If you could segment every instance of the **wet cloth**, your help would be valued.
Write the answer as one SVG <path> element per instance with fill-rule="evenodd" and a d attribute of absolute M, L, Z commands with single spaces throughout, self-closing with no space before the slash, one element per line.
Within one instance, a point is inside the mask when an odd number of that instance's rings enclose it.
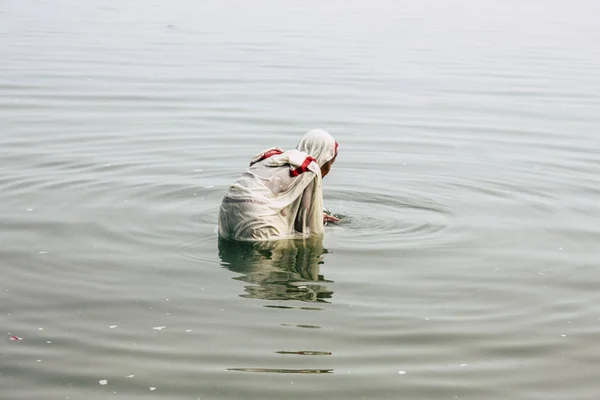
<path fill-rule="evenodd" d="M 257 241 L 302 238 L 323 234 L 323 203 L 321 167 L 336 155 L 337 144 L 330 134 L 322 130 L 313 130 L 306 133 L 294 150 L 284 151 L 278 148 L 267 149 L 252 160 L 249 168 L 231 185 L 222 202 L 219 214 L 219 236 L 228 239 L 247 241 Z"/>

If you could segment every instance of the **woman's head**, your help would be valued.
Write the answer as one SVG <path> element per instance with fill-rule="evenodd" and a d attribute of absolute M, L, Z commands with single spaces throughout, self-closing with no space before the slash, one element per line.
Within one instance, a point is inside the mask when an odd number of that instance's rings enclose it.
<path fill-rule="evenodd" d="M 299 142 L 296 148 L 298 150 L 306 153 L 316 159 L 317 163 L 321 168 L 322 176 L 327 175 L 337 155 L 337 149 L 338 145 L 334 138 L 326 131 L 319 129 L 315 129 L 306 133 Z"/>

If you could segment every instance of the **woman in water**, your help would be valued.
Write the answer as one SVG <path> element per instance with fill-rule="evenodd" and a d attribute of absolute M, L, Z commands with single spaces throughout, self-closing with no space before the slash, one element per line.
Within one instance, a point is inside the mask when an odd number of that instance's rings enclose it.
<path fill-rule="evenodd" d="M 249 241 L 257 241 L 304 238 L 314 235 L 322 236 L 324 222 L 336 222 L 340 220 L 323 213 L 322 178 L 328 174 L 337 156 L 338 144 L 330 134 L 323 130 L 310 130 L 304 135 L 294 150 L 284 151 L 278 148 L 268 149 L 254 158 L 246 172 L 231 185 L 222 202 L 219 215 L 219 237 L 226 239 Z"/>

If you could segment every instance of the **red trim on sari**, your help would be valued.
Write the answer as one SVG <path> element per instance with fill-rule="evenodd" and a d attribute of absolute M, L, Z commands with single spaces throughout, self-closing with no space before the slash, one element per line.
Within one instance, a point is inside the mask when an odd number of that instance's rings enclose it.
<path fill-rule="evenodd" d="M 276 149 L 272 149 L 262 153 L 251 161 L 250 166 L 251 166 L 272 156 L 277 155 L 283 154 L 283 151 Z"/>
<path fill-rule="evenodd" d="M 309 171 L 308 167 L 312 162 L 316 162 L 316 161 L 313 157 L 309 156 L 305 159 L 305 160 L 301 166 L 293 170 L 290 170 L 290 176 L 295 177 L 305 172 Z"/>

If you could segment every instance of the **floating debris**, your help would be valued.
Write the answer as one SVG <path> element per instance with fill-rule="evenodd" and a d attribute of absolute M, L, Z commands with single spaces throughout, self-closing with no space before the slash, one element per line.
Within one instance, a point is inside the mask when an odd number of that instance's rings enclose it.
<path fill-rule="evenodd" d="M 132 378 L 136 376 L 132 374 L 125 377 L 127 377 L 128 378 Z"/>
<path fill-rule="evenodd" d="M 107 385 L 108 381 L 106 380 L 100 380 L 99 383 L 101 385 Z"/>
<path fill-rule="evenodd" d="M 20 341 L 24 339 L 23 338 L 16 336 L 12 336 L 11 335 L 10 340 L 16 341 Z"/>
<path fill-rule="evenodd" d="M 150 387 L 150 389 L 149 387 L 150 391 L 155 391 L 156 389 L 156 387 Z"/>
<path fill-rule="evenodd" d="M 117 328 L 117 325 L 112 325 L 108 327 L 111 329 Z"/>
<path fill-rule="evenodd" d="M 155 330 L 159 330 L 159 331 L 166 328 L 166 326 L 160 326 L 152 328 Z"/>
<path fill-rule="evenodd" d="M 397 372 L 399 373 L 397 374 L 403 375 L 407 374 L 405 373 L 407 372 L 402 370 Z"/>
<path fill-rule="evenodd" d="M 460 364 L 460 367 L 464 367 L 468 366 L 468 364 Z"/>

